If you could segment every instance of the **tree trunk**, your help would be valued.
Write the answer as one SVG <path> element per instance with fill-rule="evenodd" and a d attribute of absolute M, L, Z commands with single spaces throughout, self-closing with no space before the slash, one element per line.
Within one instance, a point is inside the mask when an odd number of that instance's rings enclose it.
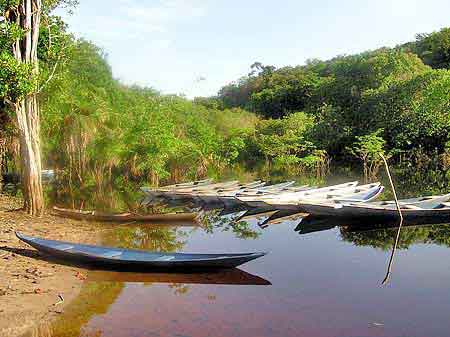
<path fill-rule="evenodd" d="M 22 99 L 15 103 L 15 109 L 19 133 L 21 161 L 23 194 L 24 194 L 24 208 L 29 214 L 38 216 L 42 215 L 44 208 L 44 202 L 41 178 L 40 132 L 39 106 L 36 92 L 37 88 L 35 90 Z M 32 68 L 33 75 L 37 80 L 39 71 L 38 64 L 38 57 L 37 53 L 42 4 L 42 0 L 22 0 L 15 14 L 15 23 L 25 31 L 24 36 L 16 40 L 13 46 L 13 52 L 16 59 L 19 63 L 30 64 Z"/>
<path fill-rule="evenodd" d="M 16 109 L 17 123 L 19 131 L 22 177 L 22 184 L 24 200 L 24 208 L 29 214 L 38 216 L 42 215 L 44 208 L 44 202 L 41 178 L 41 165 L 40 142 L 39 133 L 40 135 L 39 108 L 36 95 L 30 95 L 20 102 Z"/>

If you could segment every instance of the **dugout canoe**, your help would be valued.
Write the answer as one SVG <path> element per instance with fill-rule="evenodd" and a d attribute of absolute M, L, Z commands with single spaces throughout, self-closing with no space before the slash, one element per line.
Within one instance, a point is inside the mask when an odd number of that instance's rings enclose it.
<path fill-rule="evenodd" d="M 170 213 L 156 214 L 140 215 L 129 213 L 113 213 L 113 214 L 94 211 L 86 211 L 53 207 L 53 213 L 58 216 L 79 220 L 83 220 L 104 222 L 127 223 L 133 222 L 144 223 L 160 223 L 183 222 L 196 222 L 199 218 L 199 214 L 187 212 L 185 213 Z"/>
<path fill-rule="evenodd" d="M 265 185 L 265 183 L 259 180 L 244 184 L 237 181 L 232 181 L 223 183 L 219 183 L 195 188 L 172 191 L 164 193 L 163 196 L 169 199 L 182 199 L 195 200 L 199 199 L 199 195 L 207 194 L 211 194 L 224 193 L 252 188 L 260 187 Z"/>
<path fill-rule="evenodd" d="M 321 195 L 317 195 L 314 197 L 306 197 L 297 201 L 285 202 L 276 200 L 266 201 L 268 206 L 280 210 L 288 210 L 306 213 L 304 208 L 302 207 L 303 203 L 312 204 L 316 202 L 320 204 L 329 202 L 340 203 L 346 202 L 359 203 L 366 203 L 377 198 L 383 191 L 385 187 L 375 184 L 371 188 L 369 185 L 365 186 L 361 186 L 361 188 L 350 191 L 339 193 L 339 191 L 332 193 Z"/>
<path fill-rule="evenodd" d="M 147 195 L 152 197 L 156 196 L 160 196 L 164 194 L 164 192 L 179 190 L 198 187 L 203 186 L 212 185 L 213 181 L 212 179 L 207 179 L 203 180 L 199 180 L 191 182 L 180 183 L 171 185 L 168 185 L 156 188 L 149 187 L 145 186 L 139 189 Z"/>
<path fill-rule="evenodd" d="M 349 219 L 356 219 L 360 220 L 367 219 L 371 221 L 390 221 L 399 219 L 399 215 L 394 201 L 382 201 L 382 202 L 366 203 L 332 203 L 302 204 L 301 207 L 305 212 L 316 215 L 323 215 Z M 447 195 L 400 200 L 399 203 L 405 222 L 410 221 L 424 221 L 431 222 L 435 221 L 442 222 L 450 221 L 450 194 Z"/>
<path fill-rule="evenodd" d="M 324 195 L 338 191 L 347 190 L 354 190 L 358 184 L 358 181 L 355 181 L 346 183 L 319 188 L 308 189 L 295 192 L 287 192 L 276 194 L 276 193 L 267 195 L 257 196 L 236 196 L 237 199 L 251 207 L 263 206 L 269 202 L 275 200 L 281 202 L 288 202 L 301 200 L 303 198 L 309 198 Z"/>
<path fill-rule="evenodd" d="M 178 253 L 151 252 L 139 250 L 135 250 L 112 247 L 94 246 L 61 241 L 51 240 L 29 236 L 16 231 L 16 236 L 22 241 L 33 247 L 39 251 L 63 260 L 67 260 L 79 263 L 93 264 L 98 266 L 117 267 L 123 270 L 126 268 L 140 269 L 148 271 L 164 269 L 172 269 L 187 272 L 196 270 L 233 268 L 245 263 L 266 255 L 265 252 L 222 254 L 200 254 Z"/>
<path fill-rule="evenodd" d="M 236 197 L 240 200 L 244 202 L 251 207 L 258 207 L 270 209 L 288 209 L 293 210 L 298 209 L 300 204 L 304 202 L 310 203 L 319 202 L 324 202 L 334 200 L 342 200 L 358 202 L 365 202 L 375 199 L 385 188 L 378 183 L 357 186 L 352 183 L 347 184 L 332 186 L 324 188 L 313 189 L 295 193 L 296 194 L 290 193 L 287 195 L 283 193 L 277 196 L 265 196 L 254 198 L 246 198 Z"/>

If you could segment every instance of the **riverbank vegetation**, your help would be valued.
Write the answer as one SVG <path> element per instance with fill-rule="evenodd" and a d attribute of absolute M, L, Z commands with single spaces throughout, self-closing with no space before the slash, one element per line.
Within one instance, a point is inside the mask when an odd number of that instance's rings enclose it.
<path fill-rule="evenodd" d="M 350 154 L 348 150 L 353 148 L 355 142 L 360 142 L 363 137 L 382 130 L 379 135 L 386 143 L 385 150 L 392 154 L 397 161 L 414 159 L 447 153 L 450 129 L 450 46 L 450 29 L 446 28 L 438 32 L 418 35 L 416 41 L 392 48 L 384 48 L 355 55 L 339 56 L 328 61 L 308 60 L 305 65 L 284 67 L 278 69 L 258 63 L 253 64 L 250 73 L 235 82 L 223 87 L 216 96 L 200 102 L 225 108 L 241 108 L 253 112 L 261 118 L 289 121 L 286 117 L 302 112 L 311 118 L 306 139 L 317 149 L 324 151 L 331 157 L 338 160 Z"/>
<path fill-rule="evenodd" d="M 152 88 L 125 85 L 114 78 L 105 54 L 98 46 L 70 35 L 60 18 L 51 17 L 52 28 L 41 33 L 38 53 L 41 71 L 47 78 L 38 96 L 42 114 L 41 138 L 44 167 L 55 168 L 69 185 L 100 187 L 113 177 L 125 181 L 146 181 L 156 185 L 165 180 L 192 179 L 209 175 L 235 164 L 253 166 L 258 162 L 266 162 L 271 170 L 289 170 L 298 173 L 309 171 L 321 177 L 327 172 L 331 160 L 336 161 L 361 158 L 369 175 L 375 175 L 380 163 L 372 151 L 383 151 L 398 162 L 415 162 L 438 159 L 438 166 L 448 167 L 450 132 L 450 45 L 450 29 L 418 36 L 416 41 L 393 48 L 384 48 L 355 55 L 341 56 L 326 61 L 310 60 L 304 65 L 277 68 L 256 62 L 248 75 L 222 88 L 217 96 L 190 100 L 182 96 L 164 95 Z M 0 148 L 0 158 L 18 156 L 11 110 L 4 103 L 0 108 L 1 138 L 8 140 L 9 147 Z M 53 55 L 48 43 L 52 38 L 64 52 Z"/>

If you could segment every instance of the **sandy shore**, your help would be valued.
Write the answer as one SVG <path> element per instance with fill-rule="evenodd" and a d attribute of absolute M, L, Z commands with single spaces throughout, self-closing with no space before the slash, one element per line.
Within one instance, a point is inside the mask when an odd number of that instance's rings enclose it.
<path fill-rule="evenodd" d="M 21 205 L 20 199 L 0 194 L 0 335 L 9 337 L 20 336 L 36 326 L 46 321 L 50 321 L 62 313 L 65 307 L 79 292 L 86 277 L 86 270 L 68 265 L 58 264 L 17 239 L 14 232 L 19 231 L 36 236 L 40 236 L 60 240 L 90 243 L 95 243 L 99 237 L 98 232 L 94 225 L 73 220 L 65 219 L 49 215 L 37 219 L 17 210 Z"/>

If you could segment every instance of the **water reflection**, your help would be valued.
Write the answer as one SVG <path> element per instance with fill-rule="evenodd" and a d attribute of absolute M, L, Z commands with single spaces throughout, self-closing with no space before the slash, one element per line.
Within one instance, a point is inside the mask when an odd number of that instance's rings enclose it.
<path fill-rule="evenodd" d="M 415 244 L 431 244 L 442 245 L 448 247 L 450 246 L 450 225 L 416 225 L 405 228 L 402 227 L 398 248 L 401 249 L 406 249 Z M 368 246 L 385 250 L 391 249 L 394 243 L 397 230 L 397 228 L 379 229 L 367 231 L 361 231 L 350 226 L 351 227 L 342 228 L 340 232 L 343 240 L 351 242 L 357 246 Z"/>
<path fill-rule="evenodd" d="M 271 285 L 270 281 L 256 275 L 251 274 L 237 268 L 235 268 L 228 270 L 223 270 L 214 272 L 192 273 L 137 273 L 110 271 L 90 271 L 87 280 L 91 282 L 122 282 L 133 283 L 137 282 L 147 284 L 159 283 L 182 284 L 204 284 L 227 285 Z"/>
<path fill-rule="evenodd" d="M 345 241 L 350 242 L 357 246 L 368 246 L 385 250 L 391 249 L 398 229 L 398 222 L 387 222 L 381 223 L 377 222 L 369 223 L 371 222 L 361 223 L 355 220 L 354 222 L 331 217 L 308 216 L 301 219 L 300 223 L 296 226 L 295 231 L 302 235 L 317 232 L 326 231 L 338 227 L 341 237 Z M 406 249 L 415 244 L 431 244 L 442 245 L 450 247 L 450 220 L 442 224 L 431 224 L 417 219 L 408 223 L 404 223 L 400 232 L 399 249 Z"/>
<path fill-rule="evenodd" d="M 179 227 L 172 227 L 160 228 L 153 226 L 138 225 L 140 226 L 120 226 L 115 228 L 115 230 L 105 232 L 102 237 L 102 245 L 113 246 L 130 249 L 139 249 L 152 251 L 173 252 L 182 250 L 189 232 L 183 228 Z"/>
<path fill-rule="evenodd" d="M 98 336 L 102 336 L 101 330 L 92 331 L 85 328 L 85 326 L 94 316 L 105 314 L 116 300 L 126 285 L 121 282 L 99 282 L 86 282 L 83 286 L 79 294 L 52 323 L 44 323 L 38 326 L 27 333 L 22 337 L 51 337 Z"/>
<path fill-rule="evenodd" d="M 210 212 L 204 216 L 203 221 L 205 229 L 208 234 L 212 234 L 217 231 L 226 232 L 232 232 L 236 238 L 245 239 L 257 239 L 261 233 L 252 228 L 251 224 L 245 221 L 241 221 L 240 213 L 234 213 L 227 215 L 223 215 L 219 212 Z"/>
<path fill-rule="evenodd" d="M 50 327 L 39 336 L 214 336 L 337 336 L 448 336 L 448 328 L 445 324 L 450 307 L 448 256 L 450 243 L 450 225 L 407 225 L 402 228 L 399 247 L 403 249 L 397 258 L 394 280 L 388 287 L 379 287 L 379 281 L 384 275 L 389 251 L 395 239 L 395 224 L 375 224 L 342 222 L 332 218 L 307 217 L 275 212 L 260 214 L 255 210 L 253 216 L 242 217 L 245 210 L 238 208 L 225 208 L 221 205 L 205 208 L 204 227 L 197 228 L 140 226 L 105 226 L 101 244 L 138 249 L 169 251 L 211 252 L 215 251 L 272 250 L 266 257 L 230 271 L 197 274 L 137 273 L 90 270 L 81 294 Z M 83 207 L 119 211 L 134 209 L 146 212 L 174 209 L 195 209 L 195 204 L 155 204 L 147 209 L 140 208 L 138 195 L 134 195 L 127 201 L 102 201 L 85 199 Z M 443 184 L 438 174 L 427 180 L 428 186 L 408 186 L 408 175 L 397 171 L 397 182 L 403 181 L 399 193 L 401 198 L 427 194 L 440 194 L 448 192 L 448 182 Z M 326 177 L 326 185 L 356 178 L 347 170 L 337 181 L 331 177 Z M 421 178 L 415 174 L 410 181 L 417 185 Z M 127 194 L 110 194 L 110 198 L 123 198 Z M 392 199 L 388 190 L 382 198 Z M 383 324 L 374 328 L 374 322 Z"/>

